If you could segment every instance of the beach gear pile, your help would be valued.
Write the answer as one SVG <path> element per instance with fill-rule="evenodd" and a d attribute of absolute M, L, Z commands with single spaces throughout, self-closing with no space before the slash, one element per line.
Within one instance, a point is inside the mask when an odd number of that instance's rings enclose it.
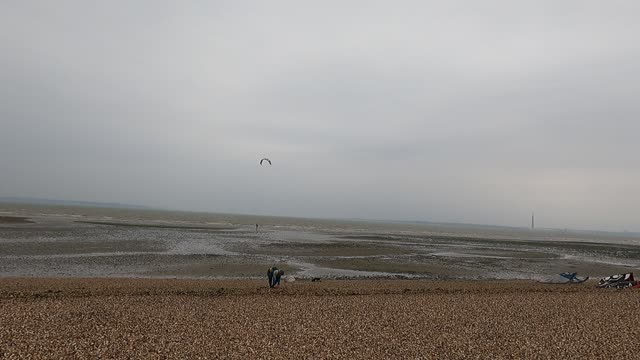
<path fill-rule="evenodd" d="M 598 285 L 599 288 L 615 288 L 619 289 L 630 288 L 640 288 L 640 283 L 634 279 L 633 273 L 626 273 L 624 274 L 618 274 L 609 276 L 601 279 Z"/>

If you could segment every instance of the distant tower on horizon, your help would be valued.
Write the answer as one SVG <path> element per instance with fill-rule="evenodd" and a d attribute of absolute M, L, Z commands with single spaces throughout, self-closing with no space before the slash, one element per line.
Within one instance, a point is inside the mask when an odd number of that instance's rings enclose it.
<path fill-rule="evenodd" d="M 535 225 L 534 218 L 534 214 L 532 211 L 531 224 L 531 229 L 533 230 Z"/>

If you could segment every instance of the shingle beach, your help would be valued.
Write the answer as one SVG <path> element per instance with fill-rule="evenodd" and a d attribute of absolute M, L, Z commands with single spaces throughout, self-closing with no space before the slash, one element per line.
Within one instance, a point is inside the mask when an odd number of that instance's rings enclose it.
<path fill-rule="evenodd" d="M 341 358 L 345 359 L 398 358 L 528 358 L 609 358 L 624 359 L 639 358 L 634 345 L 640 334 L 640 291 L 635 289 L 617 290 L 596 289 L 593 282 L 576 285 L 554 285 L 523 281 L 474 281 L 356 280 L 284 283 L 281 289 L 269 289 L 265 280 L 93 279 L 60 279 L 4 278 L 0 280 L 0 358 L 12 359 L 135 358 L 227 358 L 238 359 L 261 358 Z"/>

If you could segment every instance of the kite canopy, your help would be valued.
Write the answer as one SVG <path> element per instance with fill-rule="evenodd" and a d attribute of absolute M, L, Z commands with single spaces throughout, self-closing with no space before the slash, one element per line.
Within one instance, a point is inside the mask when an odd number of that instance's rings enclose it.
<path fill-rule="evenodd" d="M 264 158 L 260 160 L 260 165 L 263 165 L 263 162 L 266 162 L 264 161 L 268 162 L 269 165 L 272 165 L 271 160 L 267 158 Z"/>

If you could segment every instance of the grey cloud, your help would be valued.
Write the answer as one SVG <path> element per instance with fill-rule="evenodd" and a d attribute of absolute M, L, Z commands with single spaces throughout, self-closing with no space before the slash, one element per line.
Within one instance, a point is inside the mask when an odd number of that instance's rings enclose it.
<path fill-rule="evenodd" d="M 393 5 L 381 1 L 304 3 L 296 2 L 101 2 L 67 1 L 53 3 L 9 1 L 0 15 L 0 153 L 11 155 L 0 157 L 0 196 L 34 196 L 131 203 L 181 209 L 334 217 L 362 217 L 525 225 L 531 210 L 539 212 L 541 226 L 619 229 L 638 229 L 631 215 L 640 193 L 633 185 L 639 180 L 638 165 L 640 50 L 638 43 L 640 6 L 632 2 L 567 1 L 403 2 Z M 262 155 L 274 159 L 273 168 L 255 166 Z"/>

